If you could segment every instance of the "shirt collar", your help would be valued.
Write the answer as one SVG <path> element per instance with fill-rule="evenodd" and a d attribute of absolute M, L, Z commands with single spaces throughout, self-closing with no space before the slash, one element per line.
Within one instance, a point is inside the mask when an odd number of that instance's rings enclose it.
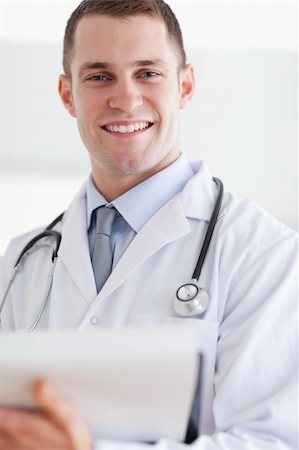
<path fill-rule="evenodd" d="M 93 211 L 98 208 L 107 204 L 107 202 L 103 195 L 99 192 L 95 186 L 91 175 L 90 175 L 87 181 L 86 186 L 86 201 L 87 223 L 87 229 L 89 229 L 91 223 L 91 219 Z"/>
<path fill-rule="evenodd" d="M 130 226 L 137 233 L 150 218 L 167 202 L 181 191 L 187 182 L 191 179 L 194 174 L 191 166 L 184 155 L 181 154 L 177 160 L 163 170 L 157 173 L 152 176 L 123 194 L 112 202 L 111 202 Z M 100 192 L 98 192 L 94 184 L 91 175 L 87 182 L 86 190 L 87 200 L 87 223 L 89 229 L 93 210 L 101 206 L 104 206 L 107 202 Z"/>

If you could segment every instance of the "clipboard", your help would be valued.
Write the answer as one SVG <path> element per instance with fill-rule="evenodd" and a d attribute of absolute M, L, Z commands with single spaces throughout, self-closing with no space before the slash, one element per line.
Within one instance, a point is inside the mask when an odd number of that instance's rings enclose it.
<path fill-rule="evenodd" d="M 30 334 L 24 332 L 2 333 L 0 340 L 0 403 L 18 407 L 35 408 L 32 392 L 32 385 L 37 379 L 44 378 L 53 383 L 62 397 L 68 400 L 78 407 L 94 438 L 119 440 L 153 442 L 163 438 L 184 441 L 187 431 L 190 413 L 199 379 L 199 362 L 195 326 L 188 324 L 181 324 L 173 326 L 148 327 L 144 329 L 133 328 L 113 329 L 105 329 L 89 332 L 61 331 L 40 331 Z"/>

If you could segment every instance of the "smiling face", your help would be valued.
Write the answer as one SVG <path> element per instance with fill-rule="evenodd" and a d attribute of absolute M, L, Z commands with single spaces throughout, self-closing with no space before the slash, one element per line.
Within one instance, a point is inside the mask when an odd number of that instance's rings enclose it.
<path fill-rule="evenodd" d="M 90 155 L 94 181 L 103 194 L 107 188 L 102 184 L 126 179 L 131 187 L 166 167 L 179 156 L 179 110 L 184 107 L 191 96 L 194 88 L 193 69 L 190 64 L 178 69 L 179 56 L 175 46 L 170 43 L 164 23 L 146 16 L 140 15 L 123 19 L 100 15 L 85 16 L 79 21 L 75 34 L 73 56 L 71 64 L 71 81 L 64 75 L 60 76 L 59 89 L 62 100 L 72 116 L 76 117 L 81 138 Z"/>

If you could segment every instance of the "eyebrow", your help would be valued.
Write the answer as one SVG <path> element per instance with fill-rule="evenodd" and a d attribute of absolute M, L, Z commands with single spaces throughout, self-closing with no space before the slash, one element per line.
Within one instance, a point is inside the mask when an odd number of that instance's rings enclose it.
<path fill-rule="evenodd" d="M 82 76 L 83 73 L 88 70 L 97 69 L 112 69 L 114 65 L 106 62 L 86 62 L 79 67 L 79 76 Z M 158 58 L 154 59 L 152 59 L 138 60 L 133 63 L 133 66 L 137 67 L 154 66 L 161 66 L 164 70 L 169 71 L 164 61 Z"/>

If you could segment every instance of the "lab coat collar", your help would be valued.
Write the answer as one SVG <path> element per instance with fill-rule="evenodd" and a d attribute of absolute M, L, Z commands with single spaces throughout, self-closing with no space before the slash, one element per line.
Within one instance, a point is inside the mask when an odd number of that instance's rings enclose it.
<path fill-rule="evenodd" d="M 103 287 L 94 303 L 96 305 L 121 285 L 130 275 L 134 271 L 147 259 L 165 245 L 186 235 L 191 231 L 190 223 L 187 218 L 209 221 L 213 211 L 218 193 L 218 189 L 209 172 L 206 165 L 202 162 L 192 163 L 193 170 L 197 172 L 194 176 L 186 185 L 181 193 L 176 196 L 163 206 L 144 226 L 136 236 L 121 258 Z M 225 213 L 222 207 L 219 218 Z"/>
<path fill-rule="evenodd" d="M 149 220 L 142 228 L 123 255 L 111 274 L 106 283 L 97 296 L 92 266 L 90 259 L 87 231 L 86 206 L 86 185 L 81 189 L 69 208 L 63 220 L 62 231 L 63 237 L 58 255 L 88 304 L 96 303 L 113 292 L 120 284 L 124 282 L 137 267 L 153 254 L 165 245 L 189 233 L 191 229 L 188 218 L 209 221 L 217 198 L 217 188 L 205 164 L 201 162 L 192 164 L 193 169 L 197 172 L 180 193 L 168 202 L 155 214 Z"/>
<path fill-rule="evenodd" d="M 90 258 L 87 234 L 86 203 L 86 188 L 84 186 L 73 201 L 66 213 L 63 221 L 61 233 L 63 237 L 59 251 L 59 257 L 61 261 L 77 286 L 86 302 L 92 307 L 113 292 L 118 286 L 124 282 L 135 269 L 153 254 L 165 245 L 185 235 L 190 231 L 190 227 L 177 197 L 174 198 L 161 208 L 144 226 L 136 236 L 114 269 L 107 281 L 97 296 L 93 271 Z"/>
<path fill-rule="evenodd" d="M 191 162 L 191 166 L 195 174 L 188 183 L 187 182 L 183 190 L 179 195 L 179 197 L 184 213 L 188 218 L 202 220 L 209 222 L 214 208 L 218 193 L 218 188 L 212 177 L 206 164 L 202 161 L 198 161 L 196 162 Z M 224 214 L 224 209 L 222 205 L 219 218 Z M 196 195 L 191 195 L 193 191 Z"/>

